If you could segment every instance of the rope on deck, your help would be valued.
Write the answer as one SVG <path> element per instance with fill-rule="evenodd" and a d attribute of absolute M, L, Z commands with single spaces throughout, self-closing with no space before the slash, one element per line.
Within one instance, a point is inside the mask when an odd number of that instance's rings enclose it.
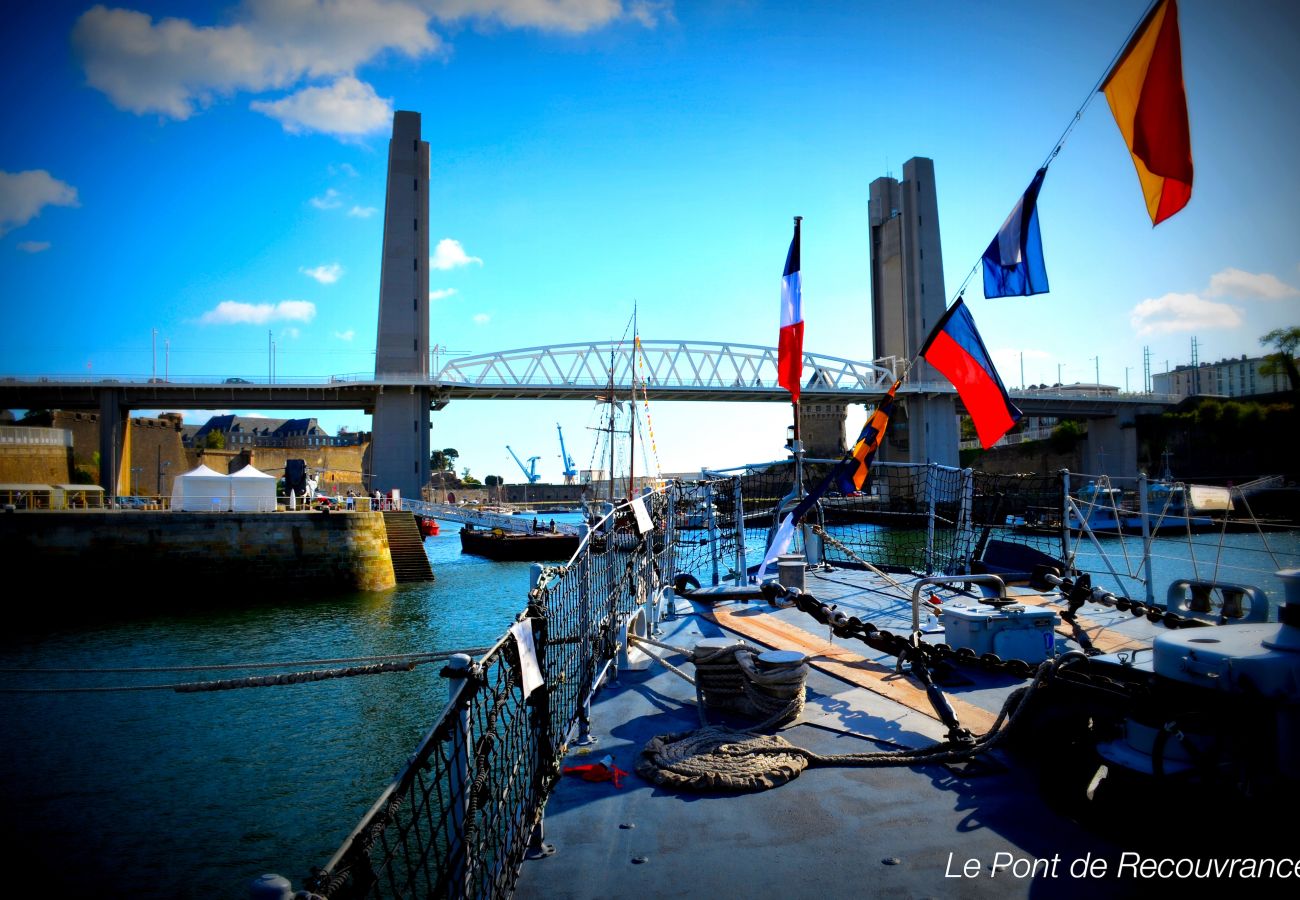
<path fill-rule="evenodd" d="M 696 687 L 697 707 L 702 727 L 708 725 L 706 709 L 711 708 L 761 719 L 756 731 L 792 722 L 802 714 L 805 703 L 805 685 L 809 671 L 804 659 L 786 664 L 761 660 L 755 648 L 740 641 L 722 648 L 681 648 L 631 634 L 628 640 L 658 662 Z M 686 656 L 695 668 L 695 678 L 648 650 L 646 646 L 653 646 Z"/>
<path fill-rule="evenodd" d="M 654 736 L 641 750 L 635 770 L 641 777 L 666 787 L 692 791 L 756 792 L 779 786 L 797 777 L 805 768 L 832 767 L 888 767 L 930 765 L 965 761 L 993 749 L 1013 726 L 1034 692 L 1053 674 L 1062 661 L 1049 660 L 1040 665 L 1031 684 L 1011 693 L 990 730 L 968 744 L 945 741 L 921 748 L 839 755 L 821 755 L 792 744 L 779 736 L 735 730 L 722 726 L 707 726 L 691 731 Z"/>

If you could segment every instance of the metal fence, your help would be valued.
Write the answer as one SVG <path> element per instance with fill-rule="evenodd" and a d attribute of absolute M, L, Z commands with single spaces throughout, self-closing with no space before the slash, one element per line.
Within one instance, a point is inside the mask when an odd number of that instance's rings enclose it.
<path fill-rule="evenodd" d="M 447 707 L 405 766 L 330 861 L 311 876 L 305 887 L 314 893 L 329 898 L 509 896 L 528 847 L 541 847 L 541 816 L 571 735 L 584 732 L 590 699 L 632 627 L 646 630 L 655 615 L 661 587 L 673 571 L 675 486 L 642 499 L 654 527 L 642 535 L 632 506 L 623 506 L 594 526 L 568 565 L 534 567 L 535 582 L 520 620 L 530 628 L 544 685 L 525 697 L 519 641 L 508 632 L 479 661 L 455 660 L 442 673 L 455 681 Z"/>
<path fill-rule="evenodd" d="M 807 520 L 823 526 L 827 536 L 820 551 L 828 563 L 852 566 L 865 560 L 882 569 L 953 574 L 966 572 L 993 540 L 1033 547 L 1058 559 L 1064 555 L 1059 524 L 1064 500 L 1064 475 L 999 475 L 932 464 L 876 463 L 864 491 L 845 496 L 829 490 Z M 793 463 L 786 461 L 748 466 L 741 470 L 715 473 L 718 479 L 698 485 L 695 506 L 710 511 L 695 518 L 711 522 L 700 542 L 710 552 L 693 570 L 696 575 L 710 576 L 716 585 L 761 560 L 763 551 L 782 514 L 792 506 Z M 834 461 L 813 459 L 804 465 L 804 483 L 813 486 L 829 474 Z"/>

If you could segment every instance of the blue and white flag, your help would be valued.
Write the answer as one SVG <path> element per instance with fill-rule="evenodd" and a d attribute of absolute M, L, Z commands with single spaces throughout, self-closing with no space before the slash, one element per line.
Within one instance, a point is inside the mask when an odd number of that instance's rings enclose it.
<path fill-rule="evenodd" d="M 1045 168 L 1039 170 L 1026 191 L 1000 229 L 982 257 L 985 298 L 1024 296 L 1049 292 L 1049 287 L 1043 256 L 1036 204 L 1046 172 Z"/>

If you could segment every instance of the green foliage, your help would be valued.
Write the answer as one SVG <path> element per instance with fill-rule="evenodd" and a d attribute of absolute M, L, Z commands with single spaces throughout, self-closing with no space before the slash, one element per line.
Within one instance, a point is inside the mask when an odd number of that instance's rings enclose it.
<path fill-rule="evenodd" d="M 483 486 L 483 483 L 473 476 L 469 474 L 469 468 L 464 469 L 461 481 L 464 486 L 473 487 Z"/>
<path fill-rule="evenodd" d="M 1082 424 L 1073 420 L 1064 420 L 1054 428 L 1048 442 L 1051 451 L 1055 453 L 1070 453 L 1086 435 L 1086 430 Z"/>
<path fill-rule="evenodd" d="M 1300 373 L 1297 369 L 1294 358 L 1300 346 L 1300 325 L 1274 329 L 1260 338 L 1260 343 L 1265 346 L 1272 346 L 1276 351 L 1269 354 L 1259 370 L 1261 375 L 1270 376 L 1278 374 L 1287 374 L 1292 391 L 1300 391 Z"/>
<path fill-rule="evenodd" d="M 458 451 L 454 448 L 444 448 L 444 449 L 432 451 L 430 461 L 431 469 L 435 472 L 450 471 L 454 471 L 459 455 Z"/>
<path fill-rule="evenodd" d="M 222 432 L 213 430 L 208 432 L 204 440 L 204 446 L 206 449 L 225 450 L 225 437 Z"/>
<path fill-rule="evenodd" d="M 86 465 L 77 466 L 70 474 L 71 483 L 91 485 L 97 483 L 96 473 L 98 468 L 97 463 L 94 468 Z"/>

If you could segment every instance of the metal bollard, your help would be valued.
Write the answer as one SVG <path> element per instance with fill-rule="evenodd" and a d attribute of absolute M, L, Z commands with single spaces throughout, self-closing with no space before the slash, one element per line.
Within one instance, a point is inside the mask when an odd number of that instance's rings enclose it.
<path fill-rule="evenodd" d="M 282 876 L 274 874 L 265 874 L 253 880 L 249 885 L 249 900 L 290 900 L 293 895 L 292 883 Z"/>

